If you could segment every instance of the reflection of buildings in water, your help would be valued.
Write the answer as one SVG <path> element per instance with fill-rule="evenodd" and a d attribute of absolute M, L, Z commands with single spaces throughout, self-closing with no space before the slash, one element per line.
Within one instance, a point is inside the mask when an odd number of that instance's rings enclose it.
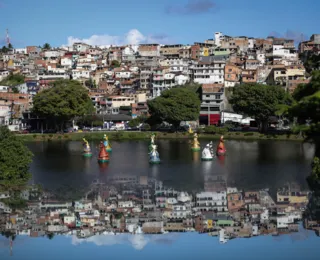
<path fill-rule="evenodd" d="M 304 158 L 308 160 L 312 160 L 314 156 L 315 152 L 315 148 L 314 144 L 308 143 L 303 143 L 301 146 L 302 152 L 304 156 Z"/>
<path fill-rule="evenodd" d="M 152 178 L 150 178 L 147 176 L 138 176 L 126 174 L 118 174 L 115 176 L 108 176 L 107 179 L 107 183 L 116 184 L 126 184 L 143 185 L 148 185 L 152 180 Z"/>
<path fill-rule="evenodd" d="M 160 168 L 159 164 L 152 164 L 154 165 L 150 165 L 150 172 L 152 177 L 157 179 L 159 176 L 159 166 Z"/>
<path fill-rule="evenodd" d="M 204 191 L 216 192 L 220 192 L 228 190 L 227 189 L 227 185 L 226 176 L 222 175 L 214 175 L 212 176 L 205 176 L 204 183 Z"/>

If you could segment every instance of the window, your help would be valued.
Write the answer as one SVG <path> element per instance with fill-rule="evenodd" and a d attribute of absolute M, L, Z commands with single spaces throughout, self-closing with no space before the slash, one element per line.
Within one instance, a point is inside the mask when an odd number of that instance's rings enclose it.
<path fill-rule="evenodd" d="M 206 97 L 210 97 L 210 95 L 206 95 Z"/>

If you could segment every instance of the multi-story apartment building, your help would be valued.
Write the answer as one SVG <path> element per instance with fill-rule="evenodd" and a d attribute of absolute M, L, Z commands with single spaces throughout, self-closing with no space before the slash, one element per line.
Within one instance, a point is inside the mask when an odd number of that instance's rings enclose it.
<path fill-rule="evenodd" d="M 160 47 L 160 55 L 169 58 L 178 58 L 179 56 L 180 49 L 184 47 L 183 46 L 182 44 L 177 44 L 175 45 L 164 45 Z"/>
<path fill-rule="evenodd" d="M 154 98 L 160 96 L 162 91 L 171 88 L 176 85 L 175 78 L 175 74 L 171 73 L 164 73 L 164 69 L 162 68 L 157 68 L 159 69 L 155 69 L 153 75 L 153 86 L 152 97 Z"/>
<path fill-rule="evenodd" d="M 226 191 L 222 191 L 220 192 L 205 192 L 197 193 L 196 196 L 196 204 L 194 209 L 200 211 L 205 211 L 224 212 L 228 212 L 227 203 L 227 196 Z"/>
<path fill-rule="evenodd" d="M 193 78 L 194 82 L 201 84 L 223 84 L 224 82 L 224 69 L 226 61 L 222 58 L 223 59 L 216 59 L 216 58 L 221 56 L 214 57 L 216 56 L 212 56 L 210 57 L 202 57 L 201 61 L 197 64 L 191 66 L 191 70 L 193 70 Z"/>
<path fill-rule="evenodd" d="M 200 122 L 201 124 L 212 125 L 218 125 L 220 122 L 220 112 L 224 110 L 224 85 L 222 84 L 203 84 L 202 87 L 202 101 L 200 111 Z"/>
<path fill-rule="evenodd" d="M 158 44 L 140 44 L 139 47 L 138 52 L 140 56 L 146 56 L 151 57 L 156 56 L 160 56 L 160 45 Z"/>

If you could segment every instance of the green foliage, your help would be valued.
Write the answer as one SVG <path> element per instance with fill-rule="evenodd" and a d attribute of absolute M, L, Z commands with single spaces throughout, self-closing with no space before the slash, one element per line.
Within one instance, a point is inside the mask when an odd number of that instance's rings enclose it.
<path fill-rule="evenodd" d="M 0 189 L 9 190 L 18 190 L 26 185 L 31 176 L 29 172 L 29 166 L 32 160 L 32 154 L 26 146 L 12 133 L 5 127 L 0 127 L 0 185 Z"/>
<path fill-rule="evenodd" d="M 19 193 L 15 193 L 17 194 L 11 195 L 13 196 L 7 199 L 3 200 L 5 204 L 9 206 L 10 208 L 15 209 L 21 209 L 26 208 L 27 204 L 27 201 L 19 197 Z"/>
<path fill-rule="evenodd" d="M 311 174 L 312 178 L 316 180 L 320 180 L 320 159 L 318 157 L 314 157 L 312 164 L 312 170 Z"/>
<path fill-rule="evenodd" d="M 130 120 L 128 124 L 129 127 L 137 127 L 141 122 L 139 118 L 135 118 L 131 120 Z"/>
<path fill-rule="evenodd" d="M 304 66 L 307 72 L 310 73 L 315 70 L 320 70 L 320 55 L 315 53 L 312 51 L 310 52 L 306 52 L 300 55 L 300 59 L 302 59 L 304 63 Z"/>
<path fill-rule="evenodd" d="M 189 84 L 175 86 L 175 88 L 185 88 L 197 94 L 198 95 L 200 100 L 202 99 L 202 85 L 197 83 L 187 83 Z"/>
<path fill-rule="evenodd" d="M 147 123 L 143 124 L 142 128 L 146 131 L 150 131 L 151 130 L 151 126 Z"/>
<path fill-rule="evenodd" d="M 291 105 L 293 101 L 292 97 L 279 86 L 271 86 L 259 84 L 244 84 L 239 86 L 234 89 L 233 94 L 230 100 L 230 104 L 231 103 L 235 112 L 244 114 L 254 118 L 265 128 L 267 123 L 270 116 L 274 116 L 279 110 L 279 105 L 286 105 L 282 107 Z"/>
<path fill-rule="evenodd" d="M 94 110 L 91 99 L 89 98 L 87 90 L 78 82 L 73 80 L 58 80 L 53 83 L 53 87 L 49 89 L 44 90 L 36 95 L 33 100 L 33 112 L 40 117 L 44 117 L 48 119 L 54 119 L 56 123 L 60 123 L 60 124 L 77 116 L 81 116 L 92 113 Z"/>
<path fill-rule="evenodd" d="M 115 60 L 112 60 L 111 65 L 112 68 L 116 68 L 120 67 L 120 65 L 119 61 Z"/>
<path fill-rule="evenodd" d="M 25 79 L 23 75 L 19 74 L 10 74 L 10 75 L 3 79 L 0 83 L 0 85 L 8 86 L 13 87 L 24 83 L 24 79 Z"/>
<path fill-rule="evenodd" d="M 222 135 L 228 132 L 228 129 L 225 127 L 224 127 L 209 126 L 205 127 L 203 131 L 205 132 L 203 133 L 212 134 L 220 134 Z"/>
<path fill-rule="evenodd" d="M 50 50 L 51 49 L 51 45 L 49 43 L 45 43 L 42 48 L 42 49 L 46 50 Z"/>
<path fill-rule="evenodd" d="M 196 93 L 186 88 L 174 88 L 172 89 L 163 91 L 161 96 L 149 101 L 148 102 L 149 111 L 152 116 L 153 117 L 160 121 L 165 121 L 172 124 L 176 127 L 179 126 L 181 121 L 190 121 L 197 120 L 199 116 L 200 108 L 200 99 Z"/>
<path fill-rule="evenodd" d="M 301 84 L 297 87 L 293 93 L 293 97 L 296 101 L 300 101 L 302 99 L 307 96 L 309 96 L 320 90 L 320 70 L 318 70 L 312 72 L 312 77 L 309 84 Z"/>

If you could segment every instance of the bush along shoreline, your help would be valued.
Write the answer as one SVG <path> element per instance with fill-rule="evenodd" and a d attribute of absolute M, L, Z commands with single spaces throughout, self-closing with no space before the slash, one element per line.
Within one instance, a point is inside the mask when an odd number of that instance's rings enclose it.
<path fill-rule="evenodd" d="M 157 139 L 192 139 L 193 134 L 185 132 L 181 132 L 173 133 L 145 131 L 140 132 L 118 131 L 110 131 L 108 132 L 102 131 L 98 132 L 89 132 L 75 133 L 53 134 L 17 134 L 17 137 L 23 141 L 27 142 L 38 141 L 82 141 L 83 138 L 85 138 L 89 141 L 98 141 L 103 139 L 103 135 L 107 134 L 110 140 L 122 141 L 137 140 L 144 140 L 149 139 L 152 133 L 155 133 Z M 226 133 L 199 133 L 199 139 L 211 139 L 215 140 L 220 138 L 223 134 L 226 140 L 270 140 L 293 141 L 302 141 L 305 139 L 295 134 L 263 134 L 256 132 L 228 132 Z"/>

